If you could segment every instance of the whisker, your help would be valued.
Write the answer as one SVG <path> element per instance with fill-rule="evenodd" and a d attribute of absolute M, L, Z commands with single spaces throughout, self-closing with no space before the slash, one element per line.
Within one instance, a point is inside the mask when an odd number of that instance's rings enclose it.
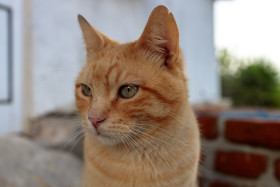
<path fill-rule="evenodd" d="M 77 132 L 72 135 L 72 137 L 71 137 L 67 140 L 65 142 L 63 146 L 63 149 L 65 149 L 70 142 L 71 142 L 80 135 L 82 135 L 80 134 L 84 132 L 84 130 L 83 129 L 79 129 Z"/>
<path fill-rule="evenodd" d="M 128 143 L 126 139 L 121 139 L 121 141 L 125 147 L 126 151 L 126 153 L 127 151 L 131 159 L 132 164 L 133 163 L 134 169 L 136 172 L 136 168 L 133 157 L 132 158 L 131 151 L 130 153 L 128 146 L 130 145 L 127 145 Z"/>
<path fill-rule="evenodd" d="M 134 135 L 147 143 L 148 143 L 148 146 L 142 142 L 140 140 L 140 143 L 150 151 L 159 161 L 162 160 L 166 162 L 164 163 L 167 163 L 169 168 L 171 169 L 174 174 L 174 171 L 171 166 L 168 160 L 161 154 L 159 154 L 158 155 L 153 151 L 157 151 L 159 153 L 160 151 L 159 149 L 155 147 L 152 143 L 145 139 L 141 137 L 137 134 L 135 132 L 131 131 L 132 135 L 133 133 Z M 157 156 L 159 155 L 162 159 L 161 159 Z"/>
<path fill-rule="evenodd" d="M 167 137 L 168 139 L 172 140 L 172 138 L 173 136 L 166 130 L 160 127 L 155 127 L 161 130 L 159 131 L 161 132 L 156 132 L 160 134 L 162 138 L 158 138 L 155 136 L 150 135 L 142 131 L 139 131 L 139 130 L 143 129 L 141 130 L 146 130 L 148 129 L 144 127 L 136 126 L 138 127 L 133 130 L 137 130 L 143 134 L 143 135 L 147 136 L 152 139 L 156 141 L 158 141 L 168 145 L 171 147 L 173 147 L 175 146 L 170 143 L 162 139 Z M 181 141 L 182 140 L 176 139 L 176 143 L 178 144 L 179 143 L 182 145 L 187 145 L 186 143 Z M 149 127 L 149 126 L 155 128 L 154 126 L 150 125 L 145 125 Z M 164 132 L 165 134 L 161 133 Z"/>
<path fill-rule="evenodd" d="M 84 138 L 84 132 L 82 131 L 79 135 L 80 137 L 77 138 L 76 143 L 75 141 L 70 150 L 70 152 L 72 152 L 74 148 L 81 139 Z M 81 135 L 82 136 L 80 136 L 80 135 Z"/>

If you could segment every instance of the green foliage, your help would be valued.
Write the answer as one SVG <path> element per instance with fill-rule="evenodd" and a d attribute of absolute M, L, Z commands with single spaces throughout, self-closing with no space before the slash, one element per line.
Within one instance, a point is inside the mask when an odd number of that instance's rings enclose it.
<path fill-rule="evenodd" d="M 225 97 L 231 98 L 235 106 L 252 106 L 275 107 L 280 107 L 280 86 L 278 77 L 278 73 L 276 69 L 271 62 L 265 59 L 261 58 L 246 61 L 238 59 L 229 54 L 227 50 L 222 50 L 219 55 L 220 65 L 220 69 L 222 92 L 222 96 Z"/>
<path fill-rule="evenodd" d="M 220 74 L 226 76 L 233 75 L 234 73 L 239 67 L 242 63 L 241 61 L 234 56 L 229 53 L 226 49 L 223 49 L 219 51 Z"/>

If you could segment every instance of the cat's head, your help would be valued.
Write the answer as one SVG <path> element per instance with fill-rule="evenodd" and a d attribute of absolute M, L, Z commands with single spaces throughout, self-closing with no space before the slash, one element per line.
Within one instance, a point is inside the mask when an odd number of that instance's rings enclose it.
<path fill-rule="evenodd" d="M 179 46 L 179 35 L 177 26 L 173 16 L 165 6 L 158 6 L 152 12 L 141 36 L 137 41 L 129 43 L 121 44 L 108 38 L 93 27 L 80 15 L 78 17 L 87 49 L 87 62 L 80 73 L 76 81 L 76 88 L 75 92 L 77 109 L 81 116 L 83 121 L 83 126 L 92 136 L 96 136 L 101 142 L 109 144 L 119 143 L 123 143 L 127 141 L 138 141 L 153 136 L 157 136 L 164 132 L 169 128 L 176 128 L 181 124 L 179 115 L 182 115 L 183 108 L 187 101 L 187 89 L 182 56 Z"/>

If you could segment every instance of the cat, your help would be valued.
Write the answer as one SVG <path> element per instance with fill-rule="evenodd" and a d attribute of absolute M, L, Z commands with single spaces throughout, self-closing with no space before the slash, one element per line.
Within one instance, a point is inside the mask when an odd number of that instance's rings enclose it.
<path fill-rule="evenodd" d="M 173 15 L 166 6 L 160 5 L 153 10 L 150 16 L 142 34 L 139 39 L 133 42 L 122 44 L 109 38 L 90 25 L 80 14 L 78 18 L 85 43 L 87 54 L 87 63 L 82 69 L 76 81 L 75 97 L 77 110 L 82 119 L 83 128 L 85 132 L 84 147 L 84 167 L 82 183 L 83 187 L 124 187 L 128 186 L 143 187 L 181 187 L 192 187 L 197 186 L 197 179 L 200 151 L 200 143 L 198 125 L 194 114 L 188 102 L 188 95 L 187 80 L 184 73 L 184 61 L 182 53 L 179 47 L 179 32 Z"/>

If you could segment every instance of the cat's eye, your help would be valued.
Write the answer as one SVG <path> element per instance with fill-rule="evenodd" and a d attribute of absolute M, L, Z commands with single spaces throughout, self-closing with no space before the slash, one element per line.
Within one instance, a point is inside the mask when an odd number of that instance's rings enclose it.
<path fill-rule="evenodd" d="M 124 98 L 130 98 L 134 96 L 137 92 L 138 90 L 138 86 L 134 85 L 125 85 L 121 87 L 119 91 L 119 95 Z"/>
<path fill-rule="evenodd" d="M 89 97 L 93 95 L 92 94 L 91 88 L 84 84 L 82 84 L 82 92 L 84 95 Z"/>

